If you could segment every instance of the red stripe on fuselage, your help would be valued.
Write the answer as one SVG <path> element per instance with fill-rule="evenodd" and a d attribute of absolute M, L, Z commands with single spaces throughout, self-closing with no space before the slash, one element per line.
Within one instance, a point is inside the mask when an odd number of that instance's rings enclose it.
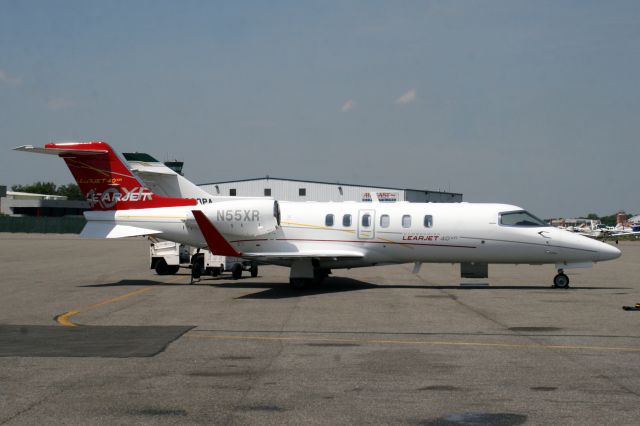
<path fill-rule="evenodd" d="M 207 243 L 209 251 L 216 255 L 237 257 L 241 257 L 241 253 L 235 250 L 224 237 L 207 218 L 203 212 L 199 210 L 193 210 L 192 212 L 201 232 Z"/>

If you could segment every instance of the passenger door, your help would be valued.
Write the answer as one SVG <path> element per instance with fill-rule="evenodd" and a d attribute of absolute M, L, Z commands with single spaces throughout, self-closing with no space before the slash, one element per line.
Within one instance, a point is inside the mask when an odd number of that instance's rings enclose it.
<path fill-rule="evenodd" d="M 373 239 L 375 230 L 375 210 L 369 209 L 359 211 L 358 220 L 357 234 L 359 239 Z"/>

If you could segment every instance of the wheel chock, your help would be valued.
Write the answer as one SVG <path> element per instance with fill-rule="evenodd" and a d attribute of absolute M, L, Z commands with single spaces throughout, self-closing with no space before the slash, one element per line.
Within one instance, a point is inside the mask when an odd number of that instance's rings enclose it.
<path fill-rule="evenodd" d="M 637 303 L 633 306 L 623 306 L 622 309 L 628 311 L 640 311 L 640 303 Z"/>

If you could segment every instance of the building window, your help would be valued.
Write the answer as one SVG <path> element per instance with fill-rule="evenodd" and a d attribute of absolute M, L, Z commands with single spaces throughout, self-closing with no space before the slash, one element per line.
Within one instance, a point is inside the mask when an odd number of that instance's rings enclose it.
<path fill-rule="evenodd" d="M 348 227 L 351 226 L 351 216 L 350 214 L 346 214 L 343 216 L 343 220 L 342 223 L 344 227 Z"/>
<path fill-rule="evenodd" d="M 388 228 L 390 224 L 390 216 L 385 214 L 380 217 L 380 227 L 383 228 Z"/>
<path fill-rule="evenodd" d="M 361 223 L 363 227 L 370 227 L 371 225 L 371 215 L 369 214 L 365 214 L 362 216 L 362 220 Z"/>
<path fill-rule="evenodd" d="M 432 215 L 425 215 L 424 218 L 424 227 L 429 228 L 431 228 L 433 225 L 433 219 Z"/>
<path fill-rule="evenodd" d="M 265 188 L 264 191 L 264 196 L 271 196 L 271 188 Z"/>
<path fill-rule="evenodd" d="M 231 188 L 229 191 L 229 195 L 232 196 L 236 196 L 236 190 L 235 188 Z"/>
<path fill-rule="evenodd" d="M 327 214 L 325 220 L 325 225 L 328 227 L 332 227 L 334 224 L 334 215 L 332 214 Z"/>
<path fill-rule="evenodd" d="M 411 226 L 411 216 L 409 215 L 403 215 L 402 218 L 402 227 L 405 228 L 410 228 Z"/>
<path fill-rule="evenodd" d="M 306 188 L 299 188 L 299 196 L 303 197 L 306 196 Z"/>

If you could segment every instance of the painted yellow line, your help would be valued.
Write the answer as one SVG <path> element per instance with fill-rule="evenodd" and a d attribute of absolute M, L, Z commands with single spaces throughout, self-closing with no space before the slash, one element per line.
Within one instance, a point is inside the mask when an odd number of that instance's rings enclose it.
<path fill-rule="evenodd" d="M 316 225 L 299 223 L 296 222 L 282 221 L 282 224 L 287 225 L 301 227 L 316 229 L 321 230 L 336 231 L 343 232 L 351 234 L 356 234 L 355 230 L 348 229 L 344 229 L 333 227 L 320 226 Z"/>
<path fill-rule="evenodd" d="M 110 299 L 100 302 L 78 310 L 69 311 L 56 317 L 56 321 L 60 324 L 66 326 L 77 326 L 78 324 L 73 323 L 70 318 L 80 313 L 87 312 L 89 311 L 105 305 L 127 299 L 127 298 L 138 295 L 148 291 L 154 287 L 147 287 Z"/>
<path fill-rule="evenodd" d="M 64 326 L 76 326 L 76 324 L 75 324 L 69 320 L 69 318 L 79 313 L 81 311 L 74 310 L 65 313 L 56 317 L 56 321 L 60 324 Z"/>
<path fill-rule="evenodd" d="M 64 326 L 76 326 L 79 325 L 69 319 L 81 313 L 84 313 L 98 308 L 102 306 L 117 302 L 145 293 L 154 288 L 154 286 L 151 286 L 133 291 L 116 297 L 99 302 L 77 310 L 72 310 L 57 316 L 55 319 L 58 323 Z M 166 283 L 171 283 L 176 281 L 182 277 L 176 277 Z"/>
<path fill-rule="evenodd" d="M 610 351 L 631 352 L 640 352 L 640 347 L 617 347 L 574 345 L 525 344 L 505 343 L 473 342 L 446 341 L 393 340 L 373 339 L 362 339 L 316 338 L 300 336 L 249 336 L 227 335 L 200 335 L 191 333 L 185 337 L 199 339 L 232 340 L 264 341 L 330 342 L 341 343 L 366 344 L 401 345 L 423 345 L 446 346 L 485 347 L 507 348 L 514 349 L 537 349 L 578 350 Z"/>

